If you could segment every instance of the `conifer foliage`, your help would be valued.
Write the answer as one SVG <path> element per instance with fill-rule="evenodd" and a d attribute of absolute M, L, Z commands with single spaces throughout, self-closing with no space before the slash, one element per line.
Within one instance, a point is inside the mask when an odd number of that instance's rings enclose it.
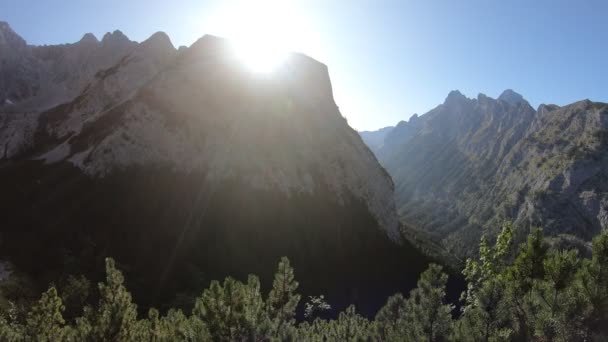
<path fill-rule="evenodd" d="M 372 321 L 363 317 L 352 304 L 331 321 L 314 316 L 331 307 L 322 296 L 311 296 L 305 305 L 301 305 L 295 273 L 287 258 L 280 259 L 271 290 L 264 296 L 259 279 L 251 274 L 244 283 L 228 276 L 223 282 L 213 281 L 195 301 L 193 309 L 189 314 L 172 308 L 163 314 L 151 308 L 146 315 L 138 315 L 137 307 L 124 284 L 124 278 L 112 259 L 106 259 L 106 280 L 97 286 L 97 304 L 75 308 L 77 294 L 88 293 L 88 280 L 73 276 L 68 283 L 69 295 L 60 295 L 53 285 L 23 313 L 12 301 L 0 311 L 0 341 L 315 341 L 606 341 L 608 337 L 608 232 L 603 232 L 594 239 L 591 260 L 580 257 L 576 250 L 555 250 L 548 247 L 541 230 L 535 230 L 521 247 L 512 244 L 513 233 L 510 225 L 506 225 L 492 246 L 484 236 L 480 242 L 478 259 L 468 259 L 463 273 L 469 285 L 461 297 L 461 311 L 456 312 L 454 304 L 446 301 L 447 276 L 439 265 L 432 264 L 421 274 L 417 286 L 408 296 L 398 293 L 391 297 Z M 66 318 L 66 308 L 61 297 L 69 299 L 72 313 L 79 312 L 79 316 Z M 304 310 L 305 321 L 296 322 L 297 310 Z"/>

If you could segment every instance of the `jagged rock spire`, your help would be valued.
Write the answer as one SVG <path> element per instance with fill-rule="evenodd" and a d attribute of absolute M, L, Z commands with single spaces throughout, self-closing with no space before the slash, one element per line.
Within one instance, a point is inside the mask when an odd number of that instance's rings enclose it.
<path fill-rule="evenodd" d="M 516 105 L 522 102 L 526 102 L 522 95 L 516 92 L 511 89 L 506 89 L 498 98 L 498 100 L 501 100 L 506 102 L 512 105 Z"/>

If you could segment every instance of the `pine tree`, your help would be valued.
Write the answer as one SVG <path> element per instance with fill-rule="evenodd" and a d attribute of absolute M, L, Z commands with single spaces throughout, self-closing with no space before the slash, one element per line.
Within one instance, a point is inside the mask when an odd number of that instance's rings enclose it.
<path fill-rule="evenodd" d="M 66 340 L 71 341 L 96 341 L 93 335 L 92 336 L 94 322 L 91 322 L 91 320 L 94 316 L 94 312 L 91 307 L 85 306 L 82 310 L 84 315 L 75 319 L 75 324 L 70 326 L 66 326 Z"/>
<path fill-rule="evenodd" d="M 584 261 L 578 276 L 581 291 L 587 304 L 585 316 L 587 328 L 585 334 L 588 339 L 595 338 L 599 336 L 608 336 L 608 230 L 604 230 L 598 236 L 593 239 L 592 259 Z"/>
<path fill-rule="evenodd" d="M 403 325 L 407 300 L 399 293 L 390 297 L 389 298 L 386 304 L 377 312 L 375 319 L 375 324 L 374 326 L 377 334 L 381 340 L 393 340 L 407 333 L 403 330 L 407 328 L 405 323 Z"/>
<path fill-rule="evenodd" d="M 307 320 L 312 321 L 316 314 L 321 313 L 319 312 L 330 310 L 331 306 L 325 301 L 324 294 L 319 296 L 309 296 L 309 300 L 305 304 L 304 316 Z"/>
<path fill-rule="evenodd" d="M 507 297 L 512 307 L 513 314 L 516 318 L 517 322 L 515 329 L 519 339 L 526 340 L 531 339 L 534 334 L 533 330 L 535 325 L 534 318 L 540 314 L 538 306 L 534 302 L 534 288 L 536 283 L 544 278 L 544 262 L 547 255 L 548 247 L 544 239 L 543 233 L 541 229 L 535 229 L 528 237 L 527 241 L 523 246 L 513 265 L 506 272 L 505 278 L 507 289 Z"/>
<path fill-rule="evenodd" d="M 369 321 L 357 313 L 354 305 L 351 305 L 345 309 L 345 311 L 340 313 L 337 320 L 331 322 L 327 330 L 326 338 L 330 341 L 364 341 L 371 338 L 371 330 Z"/>
<path fill-rule="evenodd" d="M 477 341 L 489 341 L 493 339 L 507 339 L 511 332 L 506 321 L 508 313 L 504 300 L 505 296 L 505 282 L 502 274 L 507 266 L 507 259 L 511 246 L 513 233 L 511 224 L 507 222 L 503 226 L 494 246 L 490 247 L 484 234 L 481 239 L 479 249 L 479 261 L 468 259 L 463 273 L 468 283 L 466 291 L 462 294 L 461 298 L 464 302 L 461 320 L 455 324 L 455 336 L 456 340 Z"/>
<path fill-rule="evenodd" d="M 234 280 L 228 277 L 223 284 L 227 287 L 228 295 L 225 294 L 224 287 L 217 281 L 212 281 L 209 288 L 204 290 L 202 296 L 197 299 L 192 313 L 197 316 L 208 325 L 210 333 L 215 340 L 220 341 L 231 340 L 234 336 L 234 327 L 236 323 L 234 319 L 234 311 L 236 304 L 234 301 L 236 296 L 232 293 Z"/>
<path fill-rule="evenodd" d="M 317 318 L 312 323 L 306 322 L 301 323 L 298 327 L 296 333 L 295 341 L 302 341 L 321 342 L 328 341 L 328 337 L 330 333 L 330 321 Z"/>
<path fill-rule="evenodd" d="M 441 266 L 432 263 L 427 270 L 421 274 L 416 289 L 412 290 L 406 304 L 406 321 L 413 325 L 411 331 L 415 340 L 433 342 L 446 340 L 450 332 L 452 321 L 451 313 L 455 306 L 446 303 L 446 288 L 448 276 L 442 272 Z"/>
<path fill-rule="evenodd" d="M 254 276 L 250 276 L 246 285 L 229 277 L 225 279 L 223 285 L 216 281 L 212 281 L 210 287 L 203 292 L 202 296 L 196 300 L 193 314 L 207 325 L 210 333 L 214 340 L 226 341 L 231 340 L 257 339 L 268 334 L 269 325 L 260 291 L 260 286 L 258 278 Z"/>
<path fill-rule="evenodd" d="M 290 265 L 289 258 L 282 257 L 279 263 L 275 276 L 272 289 L 267 300 L 267 310 L 273 329 L 273 336 L 279 337 L 282 332 L 290 327 L 294 324 L 295 311 L 300 299 L 300 295 L 295 293 L 298 287 L 298 283 L 294 277 L 294 270 Z"/>
<path fill-rule="evenodd" d="M 394 322 L 403 316 L 403 311 L 405 308 L 406 300 L 401 293 L 398 293 L 388 298 L 387 303 L 380 309 L 376 315 L 375 320 L 381 322 L 388 322 L 386 323 Z"/>
<path fill-rule="evenodd" d="M 300 298 L 296 292 L 298 285 L 294 278 L 294 272 L 286 258 L 282 258 L 266 303 L 261 295 L 259 278 L 250 275 L 245 284 L 229 277 L 221 283 L 214 280 L 197 300 L 191 316 L 186 316 L 182 311 L 170 309 L 164 317 L 155 309 L 149 310 L 147 317 L 137 320 L 136 307 L 124 286 L 124 280 L 111 259 L 106 259 L 106 282 L 99 284 L 100 300 L 96 306 L 81 308 L 82 304 L 73 306 L 74 312 L 82 312 L 82 316 L 65 321 L 63 303 L 53 286 L 36 302 L 24 300 L 19 308 L 9 301 L 0 314 L 0 341 L 210 341 L 276 341 L 281 340 L 304 341 L 485 341 L 605 341 L 608 333 L 608 232 L 601 233 L 593 241 L 593 255 L 590 260 L 580 259 L 576 251 L 557 251 L 549 249 L 540 230 L 534 231 L 520 250 L 513 263 L 508 266 L 512 230 L 506 225 L 494 246 L 490 246 L 484 237 L 480 243 L 480 257 L 478 261 L 468 260 L 464 273 L 470 284 L 463 295 L 464 309 L 459 319 L 452 320 L 453 305 L 446 303 L 447 277 L 439 266 L 432 264 L 420 277 L 417 286 L 406 300 L 401 294 L 391 296 L 372 322 L 357 313 L 354 306 L 350 306 L 334 320 L 314 319 L 295 325 L 295 311 Z M 309 314 L 326 304 L 321 297 L 313 297 L 307 306 Z"/>
<path fill-rule="evenodd" d="M 511 247 L 512 237 L 513 233 L 511 223 L 504 224 L 500 234 L 498 235 L 496 243 L 494 247 L 490 247 L 488 243 L 485 235 L 482 236 L 479 247 L 479 261 L 468 258 L 466 262 L 465 268 L 462 272 L 468 282 L 466 292 L 461 296 L 465 303 L 464 310 L 475 306 L 476 297 L 476 292 L 483 287 L 483 283 L 489 279 L 493 279 L 505 269 L 506 265 L 506 258 Z"/>
<path fill-rule="evenodd" d="M 539 309 L 534 319 L 535 325 L 536 335 L 545 337 L 551 340 L 555 340 L 568 341 L 576 339 L 579 322 L 578 318 L 580 310 L 578 309 L 577 297 L 573 291 L 576 291 L 573 287 L 574 280 L 578 269 L 580 265 L 580 261 L 576 250 L 570 251 L 554 251 L 550 252 L 544 262 L 544 269 L 545 279 L 537 283 L 535 289 L 536 296 Z"/>
<path fill-rule="evenodd" d="M 148 313 L 148 319 L 144 322 L 140 323 L 140 327 L 144 336 L 148 341 L 153 342 L 158 342 L 169 341 L 171 337 L 174 337 L 166 327 L 162 325 L 159 313 L 157 309 L 151 308 Z"/>
<path fill-rule="evenodd" d="M 23 341 L 24 339 L 24 330 L 23 326 L 13 323 L 15 322 L 9 322 L 5 317 L 0 317 L 0 341 L 12 342 Z"/>
<path fill-rule="evenodd" d="M 254 341 L 270 335 L 271 326 L 265 306 L 265 304 L 261 294 L 259 277 L 249 274 L 247 283 L 243 287 L 243 295 L 245 303 L 244 309 L 243 323 L 248 333 L 248 339 Z"/>
<path fill-rule="evenodd" d="M 18 322 L 18 318 L 17 307 L 12 301 L 8 301 L 8 307 L 6 311 L 0 311 L 0 341 L 5 341 L 9 342 L 18 341 L 23 341 L 25 334 L 25 327 Z"/>
<path fill-rule="evenodd" d="M 98 341 L 128 341 L 133 340 L 136 332 L 137 314 L 137 307 L 133 302 L 130 294 L 123 285 L 124 278 L 120 271 L 116 269 L 114 260 L 110 258 L 106 258 L 106 282 L 99 284 L 100 301 L 96 312 L 90 311 L 87 318 L 91 328 L 91 339 Z"/>
<path fill-rule="evenodd" d="M 85 277 L 81 275 L 79 276 L 69 275 L 65 280 L 60 288 L 61 290 L 61 298 L 66 308 L 64 314 L 67 320 L 72 320 L 82 314 L 82 309 L 84 304 L 89 296 L 91 285 L 89 280 Z"/>
<path fill-rule="evenodd" d="M 205 324 L 198 316 L 194 315 L 187 318 L 181 310 L 170 309 L 166 316 L 162 317 L 161 324 L 165 329 L 169 331 L 168 336 L 171 337 L 169 341 L 183 341 L 187 342 L 204 341 L 211 341 L 211 336 Z"/>
<path fill-rule="evenodd" d="M 58 341 L 62 339 L 64 334 L 63 327 L 65 323 L 62 314 L 64 307 L 60 298 L 55 288 L 52 287 L 43 294 L 38 303 L 33 306 L 27 317 L 26 334 L 30 340 L 37 341 Z"/>

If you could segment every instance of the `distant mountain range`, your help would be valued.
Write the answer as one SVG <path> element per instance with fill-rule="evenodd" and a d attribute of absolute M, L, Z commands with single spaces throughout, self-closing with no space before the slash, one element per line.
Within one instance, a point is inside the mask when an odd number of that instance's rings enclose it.
<path fill-rule="evenodd" d="M 354 130 L 350 128 L 336 106 L 326 66 L 306 56 L 294 53 L 272 76 L 260 76 L 248 71 L 236 60 L 226 40 L 206 35 L 188 48 L 175 49 L 168 36 L 160 31 L 141 43 L 131 41 L 119 31 L 106 34 L 100 42 L 90 33 L 74 44 L 31 47 L 5 23 L 0 23 L 0 234 L 0 254 L 44 286 L 62 275 L 100 268 L 101 258 L 111 255 L 126 266 L 138 301 L 151 306 L 169 302 L 168 296 L 200 290 L 209 280 L 255 273 L 268 281 L 280 256 L 289 256 L 298 271 L 304 293 L 324 293 L 333 304 L 356 302 L 364 309 L 377 309 L 387 295 L 412 287 L 428 260 L 402 237 L 394 201 L 392 180 Z M 357 302 L 368 290 L 378 302 Z"/>
<path fill-rule="evenodd" d="M 546 233 L 555 237 L 554 242 L 578 246 L 584 249 L 588 241 L 602 229 L 608 228 L 608 104 L 585 100 L 561 107 L 556 105 L 542 105 L 536 110 L 520 95 L 511 90 L 506 90 L 496 100 L 481 94 L 475 99 L 469 99 L 457 91 L 450 92 L 444 103 L 423 115 L 414 115 L 406 122 L 374 132 L 362 132 L 361 136 L 393 178 L 398 211 L 402 221 L 413 231 L 438 241 L 451 252 L 462 257 L 470 255 L 482 234 L 496 235 L 503 220 L 513 221 L 520 239 L 533 227 L 542 227 Z"/>

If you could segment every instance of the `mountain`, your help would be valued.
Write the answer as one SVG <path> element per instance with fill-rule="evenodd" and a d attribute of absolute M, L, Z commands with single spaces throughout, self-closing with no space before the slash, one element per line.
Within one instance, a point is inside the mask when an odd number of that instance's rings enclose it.
<path fill-rule="evenodd" d="M 386 137 L 393 129 L 393 125 L 388 127 L 385 127 L 375 131 L 362 131 L 359 133 L 362 139 L 369 148 L 374 152 L 378 151 L 383 145 Z"/>
<path fill-rule="evenodd" d="M 497 100 L 481 94 L 475 99 L 469 99 L 457 91 L 451 92 L 443 104 L 423 115 L 407 122 L 401 122 L 386 137 L 381 148 L 375 152 L 380 162 L 392 176 L 395 183 L 397 204 L 400 217 L 407 226 L 431 236 L 455 254 L 462 257 L 470 255 L 481 234 L 486 233 L 495 236 L 503 220 L 513 220 L 519 238 L 525 236 L 531 227 L 541 226 L 547 234 L 559 237 L 556 241 L 583 246 L 602 229 L 608 228 L 608 153 L 606 135 L 608 131 L 608 104 L 596 103 L 586 100 L 562 107 L 554 105 L 542 105 L 535 111 L 521 95 L 507 89 Z"/>
<path fill-rule="evenodd" d="M 100 43 L 92 34 L 88 33 L 78 42 L 71 44 L 44 46 L 30 46 L 19 36 L 14 32 L 6 22 L 0 22 L 0 62 L 3 66 L 0 75 L 0 106 L 18 104 L 21 109 L 35 112 L 49 108 L 72 99 L 79 94 L 83 87 L 93 80 L 95 73 L 102 69 L 106 69 L 116 64 L 120 58 L 134 48 L 137 44 L 129 39 L 119 31 L 106 34 Z"/>
<path fill-rule="evenodd" d="M 76 44 L 37 47 L 22 44 L 8 28 L 2 29 L 11 39 L 2 39 L 23 47 L 0 71 L 0 80 L 19 80 L 25 87 L 16 89 L 14 81 L 2 83 L 0 94 L 8 101 L 0 110 L 0 176 L 1 244 L 2 255 L 41 284 L 66 274 L 88 273 L 105 256 L 113 256 L 129 270 L 135 295 L 144 305 L 162 305 L 199 289 L 212 279 L 256 273 L 269 280 L 278 257 L 287 255 L 298 270 L 305 294 L 325 293 L 334 304 L 357 302 L 364 311 L 377 309 L 386 295 L 411 286 L 429 261 L 402 238 L 394 201 L 392 180 L 357 134 L 347 124 L 334 102 L 327 66 L 301 54 L 291 54 L 283 66 L 271 75 L 253 74 L 237 61 L 227 40 L 206 35 L 191 46 L 177 51 L 164 33 L 157 33 L 142 43 L 132 42 L 118 31 L 106 34 L 101 42 L 88 33 Z M 358 301 L 367 292 L 375 294 L 371 302 Z M 36 70 L 38 79 L 16 70 Z"/>

